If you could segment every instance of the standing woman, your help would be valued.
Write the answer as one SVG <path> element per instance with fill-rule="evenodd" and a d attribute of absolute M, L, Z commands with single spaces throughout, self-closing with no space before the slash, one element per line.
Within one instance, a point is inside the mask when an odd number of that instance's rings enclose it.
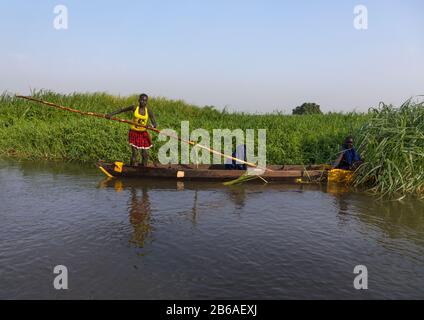
<path fill-rule="evenodd" d="M 130 165 L 135 167 L 137 160 L 137 154 L 139 150 L 142 158 L 142 165 L 146 166 L 148 162 L 148 151 L 152 146 L 152 144 L 150 136 L 145 127 L 151 127 L 148 125 L 149 119 L 154 128 L 158 127 L 157 126 L 153 112 L 150 107 L 147 108 L 148 99 L 147 95 L 143 93 L 139 97 L 139 104 L 130 106 L 113 112 L 107 115 L 106 117 L 109 118 L 117 114 L 129 111 L 133 111 L 133 117 L 132 121 L 137 123 L 139 125 L 131 125 L 128 136 L 129 138 L 129 144 L 131 145 L 132 151 Z"/>

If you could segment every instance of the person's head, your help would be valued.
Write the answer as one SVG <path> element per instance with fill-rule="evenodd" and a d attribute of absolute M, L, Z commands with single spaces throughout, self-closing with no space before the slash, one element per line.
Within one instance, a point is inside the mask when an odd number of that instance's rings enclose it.
<path fill-rule="evenodd" d="M 147 105 L 148 100 L 148 96 L 147 95 L 143 93 L 143 95 L 142 93 L 139 97 L 139 102 L 140 106 L 144 106 L 143 107 Z"/>
<path fill-rule="evenodd" d="M 345 138 L 344 145 L 348 148 L 350 149 L 353 148 L 353 143 L 354 145 L 353 137 L 351 136 L 349 136 Z"/>

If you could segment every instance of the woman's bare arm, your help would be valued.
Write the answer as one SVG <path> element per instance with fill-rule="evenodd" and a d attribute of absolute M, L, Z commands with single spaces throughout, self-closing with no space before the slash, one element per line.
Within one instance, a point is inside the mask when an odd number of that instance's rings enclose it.
<path fill-rule="evenodd" d="M 125 112 L 132 111 L 134 111 L 134 105 L 131 105 L 131 106 L 117 110 L 110 113 L 105 116 L 109 118 L 111 117 L 118 114 Z"/>
<path fill-rule="evenodd" d="M 154 114 L 151 108 L 148 108 L 148 112 L 150 120 L 154 128 L 158 127 L 157 126 L 156 120 L 155 119 Z"/>

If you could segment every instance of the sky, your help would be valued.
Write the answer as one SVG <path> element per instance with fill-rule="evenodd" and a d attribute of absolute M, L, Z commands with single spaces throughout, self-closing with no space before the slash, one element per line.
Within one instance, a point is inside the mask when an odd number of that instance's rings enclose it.
<path fill-rule="evenodd" d="M 287 113 L 304 102 L 317 102 L 323 111 L 364 111 L 382 101 L 398 105 L 410 97 L 424 93 L 424 0 L 341 0 L 328 1 L 214 0 L 144 1 L 72 0 L 64 1 L 0 0 L 0 92 L 28 94 L 35 89 L 47 89 L 63 93 L 80 92 L 105 92 L 122 95 L 145 92 L 150 96 L 161 96 L 173 99 L 182 99 L 190 103 L 247 112 L 270 112 L 278 110 Z M 68 29 L 55 29 L 53 23 L 57 15 L 53 12 L 56 5 L 65 5 L 68 10 Z M 368 11 L 368 30 L 358 30 L 354 26 L 356 5 L 365 5 Z"/>

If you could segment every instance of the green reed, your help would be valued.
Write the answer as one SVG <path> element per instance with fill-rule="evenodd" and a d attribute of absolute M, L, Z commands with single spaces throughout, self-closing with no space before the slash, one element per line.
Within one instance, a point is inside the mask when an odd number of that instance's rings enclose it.
<path fill-rule="evenodd" d="M 190 120 L 190 131 L 200 127 L 211 132 L 216 128 L 267 129 L 267 162 L 273 164 L 301 164 L 324 163 L 334 159 L 341 143 L 346 135 L 352 134 L 364 124 L 368 115 L 352 113 L 345 114 L 337 113 L 298 116 L 286 115 L 277 112 L 265 114 L 252 114 L 237 112 L 220 111 L 213 107 L 198 107 L 179 100 L 172 100 L 159 97 L 150 100 L 149 104 L 154 111 L 159 129 L 172 128 L 179 132 L 181 121 Z M 0 156 L 11 156 L 30 159 L 54 159 L 59 160 L 93 162 L 99 159 L 129 161 L 130 149 L 127 143 L 128 126 L 110 121 L 78 115 L 70 113 L 16 98 L 11 94 L 4 93 L 0 98 Z M 48 91 L 33 92 L 33 97 L 81 110 L 106 113 L 137 102 L 137 95 L 127 96 L 115 96 L 104 93 L 78 93 L 63 95 Z M 154 146 L 151 153 L 153 161 L 157 160 L 157 152 L 162 143 L 157 141 L 153 133 Z M 131 114 L 121 114 L 120 117 L 130 119 Z"/>
<path fill-rule="evenodd" d="M 382 103 L 378 108 L 370 109 L 368 122 L 361 128 L 357 140 L 361 142 L 358 149 L 365 161 L 356 172 L 354 186 L 367 186 L 369 191 L 380 194 L 382 197 L 397 198 L 401 199 L 408 195 L 417 195 L 424 199 L 424 102 L 419 103 L 409 100 L 398 108 Z"/>

